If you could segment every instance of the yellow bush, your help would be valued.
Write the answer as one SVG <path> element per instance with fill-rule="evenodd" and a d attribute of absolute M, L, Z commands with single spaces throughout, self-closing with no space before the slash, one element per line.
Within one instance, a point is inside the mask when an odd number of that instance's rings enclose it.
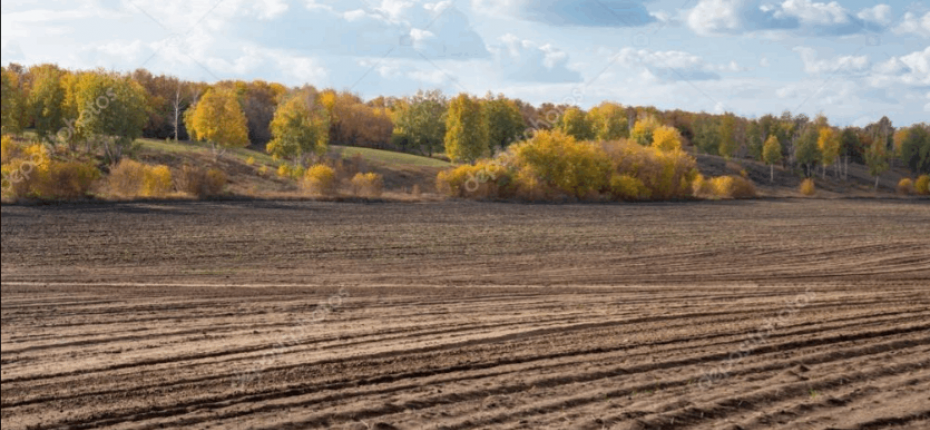
<path fill-rule="evenodd" d="M 146 169 L 143 164 L 129 159 L 123 159 L 119 164 L 111 169 L 110 174 L 107 180 L 110 193 L 116 196 L 123 197 L 135 197 L 139 195 L 145 180 L 146 174 Z"/>
<path fill-rule="evenodd" d="M 277 172 L 277 176 L 280 178 L 290 178 L 292 177 L 290 165 L 289 167 L 287 164 L 283 164 L 278 167 Z"/>
<path fill-rule="evenodd" d="M 805 196 L 812 196 L 816 194 L 816 188 L 814 180 L 812 178 L 808 178 L 803 181 L 800 187 L 800 193 Z"/>
<path fill-rule="evenodd" d="M 713 179 L 712 177 L 710 180 L 704 178 L 703 175 L 698 174 L 692 183 L 692 192 L 695 197 L 707 198 L 711 198 L 715 197 L 715 189 Z"/>
<path fill-rule="evenodd" d="M 369 197 L 380 197 L 383 193 L 384 182 L 381 175 L 374 173 L 369 173 L 365 174 L 359 173 L 351 180 L 354 194 L 358 196 Z"/>
<path fill-rule="evenodd" d="M 630 201 L 641 200 L 645 200 L 651 198 L 651 192 L 646 187 L 644 183 L 640 180 L 627 175 L 619 175 L 615 174 L 610 181 L 611 193 L 615 199 Z"/>
<path fill-rule="evenodd" d="M 917 180 L 915 184 L 915 190 L 917 194 L 922 195 L 930 195 L 930 175 L 921 175 Z"/>
<path fill-rule="evenodd" d="M 254 166 L 256 163 L 256 161 L 254 157 L 250 157 L 245 161 L 246 165 L 250 166 Z"/>
<path fill-rule="evenodd" d="M 437 178 L 437 188 L 439 192 L 450 196 L 457 197 L 492 198 L 501 197 L 501 187 L 510 185 L 510 173 L 506 167 L 486 161 L 481 161 L 473 165 L 463 165 L 447 171 L 440 172 Z"/>
<path fill-rule="evenodd" d="M 720 177 L 716 177 L 712 179 L 712 187 L 714 196 L 721 198 L 730 198 L 731 194 L 734 184 L 734 178 L 730 176 L 722 176 Z"/>
<path fill-rule="evenodd" d="M 206 170 L 188 165 L 184 165 L 180 170 L 176 180 L 178 190 L 192 196 L 203 198 L 206 197 L 216 196 L 221 194 L 227 182 L 227 176 L 222 170 L 214 169 Z"/>
<path fill-rule="evenodd" d="M 914 184 L 912 180 L 908 178 L 904 178 L 899 181 L 897 188 L 897 192 L 902 195 L 908 195 L 914 193 Z"/>
<path fill-rule="evenodd" d="M 539 183 L 549 192 L 561 193 L 578 198 L 589 198 L 609 188 L 611 164 L 603 148 L 591 142 L 579 142 L 573 137 L 560 132 L 539 131 L 531 140 L 513 146 L 513 158 L 517 169 L 528 169 Z"/>
<path fill-rule="evenodd" d="M 99 171 L 94 165 L 78 162 L 58 162 L 52 161 L 47 170 L 41 174 L 35 194 L 39 197 L 44 198 L 73 200 L 86 197 L 92 185 L 101 176 Z"/>
<path fill-rule="evenodd" d="M 0 141 L 0 161 L 3 165 L 7 163 L 14 157 L 14 153 L 16 146 L 11 137 L 4 135 Z"/>
<path fill-rule="evenodd" d="M 707 179 L 700 175 L 692 183 L 693 194 L 695 197 L 715 199 L 732 199 L 753 198 L 757 196 L 756 190 L 754 184 L 749 180 L 740 176 L 724 176 L 711 178 Z"/>
<path fill-rule="evenodd" d="M 335 194 L 336 190 L 335 172 L 331 167 L 321 164 L 317 164 L 307 170 L 302 184 L 304 189 L 315 195 L 331 195 Z"/>
<path fill-rule="evenodd" d="M 269 167 L 266 165 L 262 165 L 258 170 L 258 174 L 261 176 L 266 177 L 269 175 L 270 171 Z"/>
<path fill-rule="evenodd" d="M 166 197 L 172 190 L 173 186 L 172 175 L 170 170 L 167 166 L 146 167 L 144 181 L 140 195 L 143 197 Z"/>

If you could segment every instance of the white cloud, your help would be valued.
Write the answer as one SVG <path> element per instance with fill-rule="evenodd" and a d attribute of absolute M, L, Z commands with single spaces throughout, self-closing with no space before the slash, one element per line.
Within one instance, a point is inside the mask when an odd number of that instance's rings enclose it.
<path fill-rule="evenodd" d="M 581 75 L 577 71 L 571 70 L 567 67 L 569 58 L 568 54 L 548 44 L 541 46 L 532 41 L 522 39 L 510 34 L 500 37 L 500 44 L 491 48 L 497 60 L 498 69 L 506 80 L 525 82 L 577 82 L 581 80 Z"/>
<path fill-rule="evenodd" d="M 657 21 L 668 19 L 667 15 L 660 14 L 661 18 L 648 12 L 643 3 L 649 0 L 471 0 L 475 10 L 493 15 L 507 15 L 521 19 L 557 26 L 602 27 L 635 27 L 647 25 Z"/>
<path fill-rule="evenodd" d="M 916 35 L 925 38 L 930 38 L 930 12 L 925 13 L 922 18 L 918 18 L 917 14 L 911 12 L 907 12 L 904 17 L 900 25 L 894 28 L 894 33 L 902 35 Z"/>
<path fill-rule="evenodd" d="M 652 51 L 643 49 L 623 48 L 616 58 L 618 64 L 630 67 L 638 65 L 643 67 L 649 72 L 648 76 L 659 80 L 672 81 L 713 80 L 721 79 L 717 72 L 724 71 L 740 71 L 745 70 L 734 62 L 726 65 L 714 65 L 706 63 L 701 57 L 684 52 L 672 50 L 668 51 Z"/>
<path fill-rule="evenodd" d="M 797 47 L 793 50 L 799 53 L 804 64 L 804 69 L 806 73 L 811 74 L 853 73 L 861 73 L 867 71 L 870 66 L 870 61 L 867 56 L 844 56 L 826 59 L 819 59 L 816 50 L 808 47 Z"/>
<path fill-rule="evenodd" d="M 690 28 L 697 33 L 705 35 L 720 34 L 737 34 L 767 31 L 795 31 L 802 34 L 824 36 L 853 34 L 868 31 L 883 30 L 890 22 L 890 8 L 886 5 L 879 5 L 854 14 L 836 2 L 822 3 L 809 0 L 786 0 L 780 3 L 771 3 L 761 0 L 702 0 L 687 14 L 687 22 Z"/>
<path fill-rule="evenodd" d="M 897 84 L 908 86 L 930 86 L 930 46 L 922 51 L 917 51 L 907 55 L 899 57 L 894 57 L 876 66 L 870 79 L 870 83 L 874 86 L 879 87 L 886 87 Z"/>

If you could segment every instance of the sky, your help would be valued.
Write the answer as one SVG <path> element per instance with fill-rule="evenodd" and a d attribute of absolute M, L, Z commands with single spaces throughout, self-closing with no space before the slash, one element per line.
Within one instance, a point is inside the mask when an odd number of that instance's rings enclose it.
<path fill-rule="evenodd" d="M 277 81 L 292 86 L 307 84 L 352 91 L 364 97 L 413 95 L 418 89 L 440 89 L 448 95 L 500 93 L 534 103 L 566 103 L 588 108 L 608 99 L 626 105 L 718 113 L 733 112 L 749 118 L 784 112 L 827 115 L 833 124 L 863 126 L 886 115 L 899 127 L 930 119 L 930 4 L 910 1 L 724 0 L 246 0 L 77 0 L 9 1 L 2 1 L 2 64 L 56 63 L 71 69 L 102 68 L 124 72 L 142 68 L 191 80 L 210 82 L 232 79 Z"/>

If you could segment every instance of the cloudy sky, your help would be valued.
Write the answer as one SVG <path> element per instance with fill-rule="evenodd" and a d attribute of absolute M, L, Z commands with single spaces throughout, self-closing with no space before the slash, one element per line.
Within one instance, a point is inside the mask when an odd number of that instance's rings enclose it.
<path fill-rule="evenodd" d="M 193 80 L 260 79 L 349 90 L 367 97 L 410 94 L 419 89 L 441 88 L 446 94 L 500 92 L 532 102 L 572 103 L 587 108 L 606 99 L 628 104 L 713 112 L 731 111 L 749 117 L 789 110 L 813 115 L 823 111 L 834 123 L 863 125 L 887 114 L 897 127 L 929 119 L 930 110 L 930 4 L 905 0 L 855 0 L 820 2 L 816 0 L 362 0 L 74 0 L 6 1 L 2 2 L 2 62 L 26 64 L 53 62 L 69 68 L 104 68 L 127 72 L 140 67 Z"/>

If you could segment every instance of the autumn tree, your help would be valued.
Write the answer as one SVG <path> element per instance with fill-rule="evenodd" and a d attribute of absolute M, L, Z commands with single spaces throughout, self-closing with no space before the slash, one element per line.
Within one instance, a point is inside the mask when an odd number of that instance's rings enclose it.
<path fill-rule="evenodd" d="M 17 75 L 13 73 L 4 66 L 2 69 L 2 89 L 0 89 L 0 100 L 2 100 L 2 108 L 0 108 L 0 115 L 2 115 L 2 133 L 19 133 L 22 129 L 22 113 L 24 106 L 22 91 L 19 85 L 19 80 Z"/>
<path fill-rule="evenodd" d="M 653 134 L 662 124 L 652 115 L 643 117 L 636 122 L 631 133 L 631 139 L 644 146 L 649 146 L 653 141 Z"/>
<path fill-rule="evenodd" d="M 775 165 L 781 163 L 783 159 L 782 146 L 776 135 L 772 134 L 768 138 L 764 144 L 762 157 L 765 164 L 770 165 L 770 182 L 774 183 L 774 169 Z"/>
<path fill-rule="evenodd" d="M 445 143 L 446 153 L 453 161 L 472 163 L 478 159 L 489 155 L 489 139 L 490 135 L 487 117 L 479 101 L 466 94 L 460 94 L 450 102 L 449 108 L 446 120 L 446 130 Z"/>
<path fill-rule="evenodd" d="M 592 140 L 595 136 L 594 129 L 585 112 L 576 107 L 571 107 L 563 113 L 558 124 L 557 129 L 561 131 L 566 135 L 571 136 L 580 141 Z"/>
<path fill-rule="evenodd" d="M 736 137 L 737 120 L 735 115 L 731 113 L 726 113 L 722 118 L 720 122 L 718 135 L 720 139 L 718 149 L 718 153 L 726 159 L 729 159 L 733 157 L 738 147 Z"/>
<path fill-rule="evenodd" d="M 694 144 L 697 148 L 705 153 L 712 155 L 717 155 L 719 146 L 720 138 L 719 133 L 720 129 L 714 118 L 708 115 L 700 115 L 694 122 L 693 128 L 694 130 Z"/>
<path fill-rule="evenodd" d="M 421 90 L 414 96 L 402 101 L 394 109 L 394 140 L 401 147 L 413 147 L 420 151 L 426 151 L 431 158 L 433 153 L 442 149 L 446 132 L 446 126 L 444 117 L 448 102 L 439 90 L 425 92 Z"/>
<path fill-rule="evenodd" d="M 31 118 L 34 124 L 37 135 L 42 140 L 51 140 L 57 132 L 65 126 L 65 120 L 62 109 L 65 96 L 61 83 L 61 79 L 64 72 L 55 65 L 46 64 L 35 66 L 29 69 L 30 88 L 27 103 Z"/>
<path fill-rule="evenodd" d="M 841 134 L 841 149 L 844 160 L 844 171 L 843 175 L 844 179 L 848 178 L 848 171 L 850 158 L 853 157 L 862 158 L 863 152 L 862 143 L 859 132 L 854 127 L 846 127 Z"/>
<path fill-rule="evenodd" d="M 875 178 L 875 191 L 877 191 L 879 186 L 880 175 L 887 171 L 889 167 L 887 148 L 887 144 L 885 139 L 874 139 L 868 148 L 865 156 L 870 175 Z"/>
<path fill-rule="evenodd" d="M 679 131 L 673 127 L 665 126 L 660 126 L 653 133 L 653 139 L 652 146 L 664 152 L 672 152 L 680 150 L 682 146 L 682 137 Z"/>
<path fill-rule="evenodd" d="M 814 169 L 816 165 L 820 160 L 821 156 L 818 146 L 819 131 L 815 125 L 810 125 L 804 128 L 804 131 L 798 140 L 795 149 L 795 161 L 805 169 L 805 177 L 811 177 L 814 173 Z"/>
<path fill-rule="evenodd" d="M 266 151 L 276 159 L 289 159 L 299 164 L 306 155 L 321 155 L 325 153 L 329 138 L 329 126 L 327 116 L 317 104 L 313 94 L 296 94 L 278 107 L 270 127 L 273 139 L 267 146 Z"/>
<path fill-rule="evenodd" d="M 185 118 L 185 122 L 189 131 L 194 139 L 208 142 L 212 148 L 215 160 L 228 148 L 249 146 L 247 123 L 245 116 L 234 92 L 227 89 L 211 89 L 202 97 Z"/>
<path fill-rule="evenodd" d="M 830 127 L 822 127 L 819 131 L 817 143 L 823 167 L 823 177 L 825 180 L 827 166 L 835 163 L 840 154 L 842 142 L 840 134 Z"/>
<path fill-rule="evenodd" d="M 520 138 L 525 129 L 525 123 L 519 108 L 515 102 L 501 95 L 494 97 L 489 93 L 483 102 L 488 120 L 490 141 L 490 150 L 492 153 L 499 149 L 504 150 L 511 144 Z"/>
<path fill-rule="evenodd" d="M 140 85 L 130 78 L 100 71 L 93 73 L 85 73 L 80 76 L 75 95 L 75 103 L 80 112 L 76 123 L 83 136 L 102 146 L 109 162 L 116 165 L 121 161 L 124 151 L 132 145 L 136 139 L 140 138 L 144 127 L 148 119 L 147 110 L 146 92 Z"/>
<path fill-rule="evenodd" d="M 924 123 L 913 125 L 902 140 L 900 147 L 900 157 L 903 162 L 911 171 L 914 175 L 926 174 L 930 174 L 930 125 Z"/>
<path fill-rule="evenodd" d="M 629 126 L 626 111 L 623 107 L 617 104 L 608 102 L 605 102 L 600 105 L 593 108 L 588 112 L 588 120 L 592 125 L 594 132 L 595 138 L 600 141 L 612 141 L 629 137 Z"/>

